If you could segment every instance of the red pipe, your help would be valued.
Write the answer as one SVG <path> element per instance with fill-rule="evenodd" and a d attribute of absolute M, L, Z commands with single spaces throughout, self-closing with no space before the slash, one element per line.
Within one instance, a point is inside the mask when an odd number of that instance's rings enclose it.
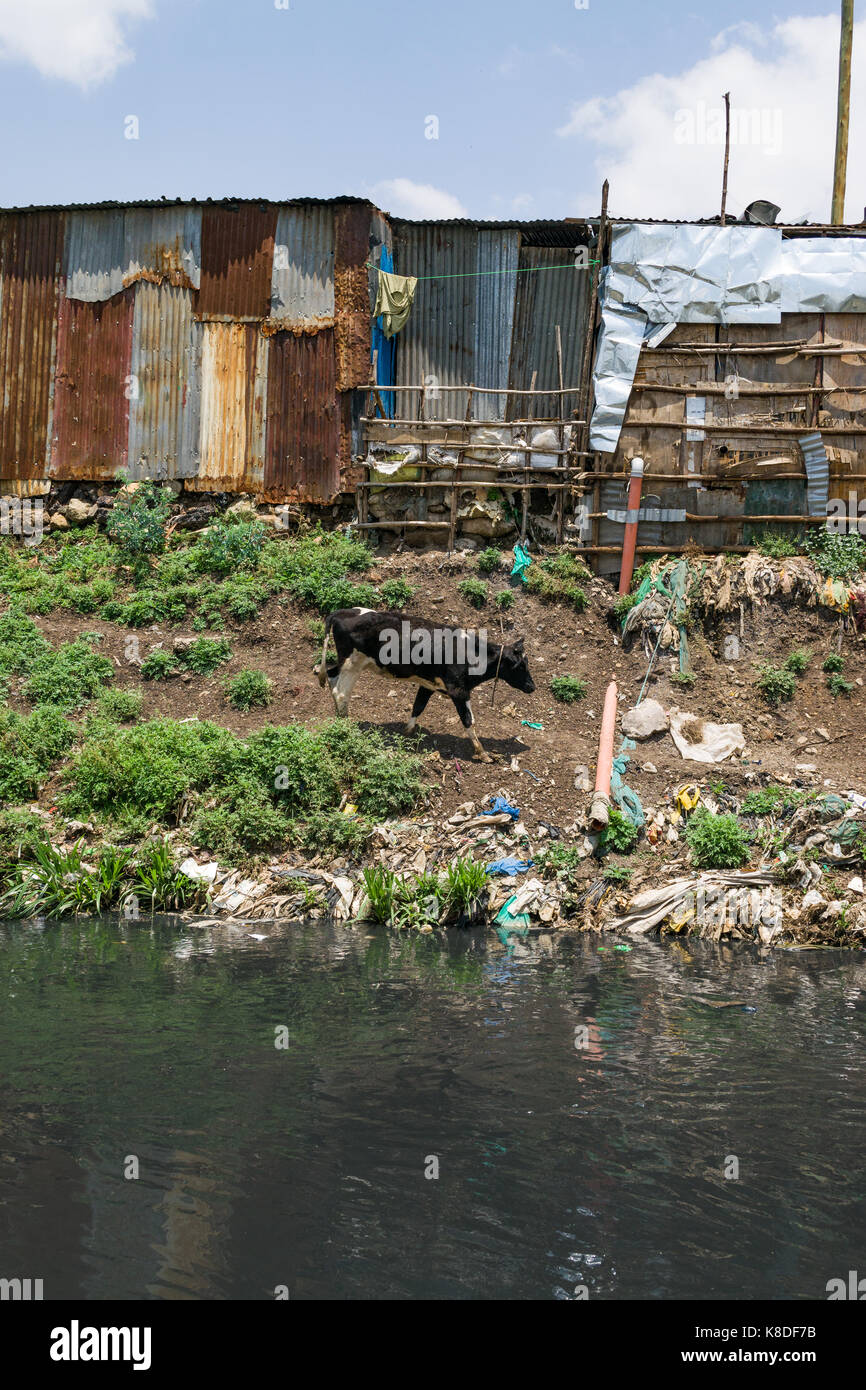
<path fill-rule="evenodd" d="M 613 756 L 613 745 L 617 713 L 617 686 L 615 681 L 610 681 L 605 696 L 600 734 L 595 791 L 590 809 L 589 819 L 592 824 L 607 825 L 610 797 L 610 785 Z"/>
<path fill-rule="evenodd" d="M 627 503 L 627 517 L 624 534 L 621 570 L 618 594 L 627 595 L 631 586 L 638 527 L 638 517 L 642 488 L 644 462 L 642 458 L 636 456 L 632 461 Z"/>

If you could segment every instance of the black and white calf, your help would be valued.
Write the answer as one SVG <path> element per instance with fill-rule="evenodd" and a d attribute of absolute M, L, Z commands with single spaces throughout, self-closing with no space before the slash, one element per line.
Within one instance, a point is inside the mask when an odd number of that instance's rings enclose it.
<path fill-rule="evenodd" d="M 321 686 L 329 685 L 338 716 L 346 716 L 353 687 L 364 670 L 373 670 L 391 679 L 404 680 L 418 687 L 406 732 L 413 731 L 433 692 L 450 696 L 481 760 L 491 761 L 476 734 L 470 700 L 476 686 L 497 676 L 510 686 L 529 695 L 535 688 L 523 649 L 522 637 L 509 645 L 486 644 L 486 633 L 444 627 L 399 613 L 353 608 L 331 612 L 326 620 L 321 662 L 315 669 Z M 327 647 L 332 632 L 336 648 L 337 662 L 327 666 Z"/>

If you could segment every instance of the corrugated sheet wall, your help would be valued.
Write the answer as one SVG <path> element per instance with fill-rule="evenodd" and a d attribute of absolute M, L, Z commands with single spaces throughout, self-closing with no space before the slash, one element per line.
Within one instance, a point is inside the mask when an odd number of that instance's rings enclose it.
<path fill-rule="evenodd" d="M 334 269 L 334 209 L 329 206 L 303 209 L 290 207 L 280 209 L 277 219 L 270 306 L 270 321 L 274 328 L 280 327 L 311 332 L 333 326 L 335 313 Z"/>
<path fill-rule="evenodd" d="M 134 293 L 130 288 L 101 303 L 61 297 L 59 303 L 53 432 L 49 472 L 52 477 L 87 479 L 109 479 L 126 466 L 128 449 L 129 401 Z"/>
<path fill-rule="evenodd" d="M 166 283 L 159 285 L 144 281 L 136 288 L 129 398 L 129 476 L 136 480 L 146 478 L 171 479 L 194 478 L 199 471 L 201 458 L 200 439 L 203 329 L 193 318 L 192 292 Z"/>
<path fill-rule="evenodd" d="M 274 499 L 299 495 L 297 479 L 304 478 L 303 495 L 305 500 L 326 501 L 339 490 L 340 423 L 335 384 L 336 358 L 333 329 L 326 329 L 315 335 L 297 335 L 284 331 L 269 339 L 269 363 L 267 393 L 267 446 L 264 474 L 264 494 Z"/>
<path fill-rule="evenodd" d="M 49 427 L 54 389 L 54 364 L 63 228 L 61 220 L 51 213 L 3 215 L 0 219 L 0 387 L 3 399 L 0 414 L 0 479 L 14 481 L 37 479 L 46 476 L 49 447 Z"/>
<path fill-rule="evenodd" d="M 440 386 L 463 386 L 474 382 L 476 329 L 478 306 L 478 230 L 473 227 L 457 226 L 413 225 L 402 223 L 395 239 L 395 273 L 420 277 L 411 313 L 397 340 L 396 385 L 425 386 L 425 415 L 431 419 L 464 418 L 467 396 L 461 392 L 437 393 Z M 417 393 L 401 392 L 397 399 L 397 416 L 416 419 L 420 408 Z"/>
<path fill-rule="evenodd" d="M 563 383 L 565 387 L 578 386 L 590 299 L 590 271 L 574 267 L 572 254 L 560 247 L 524 247 L 520 251 L 520 273 L 515 277 L 517 284 L 513 340 L 508 384 L 513 389 L 529 390 L 536 372 L 536 388 L 541 391 L 558 389 L 559 380 L 555 326 L 560 326 L 563 360 Z M 542 396 L 531 405 L 532 415 L 553 417 L 558 414 L 557 397 Z M 567 398 L 566 414 L 578 405 L 577 395 Z M 514 403 L 512 410 L 525 410 L 527 405 Z"/>

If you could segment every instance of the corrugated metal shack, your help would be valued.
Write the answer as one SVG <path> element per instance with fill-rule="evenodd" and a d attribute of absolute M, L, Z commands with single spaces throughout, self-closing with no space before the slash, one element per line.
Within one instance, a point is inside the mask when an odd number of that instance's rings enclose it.
<path fill-rule="evenodd" d="M 358 389 L 369 384 L 371 326 L 367 265 L 374 208 L 363 200 L 246 201 L 153 203 L 17 210 L 0 213 L 0 482 L 4 492 L 40 493 L 56 480 L 108 481 L 123 469 L 132 479 L 181 480 L 187 488 L 252 493 L 265 500 L 323 503 L 337 496 L 357 443 Z"/>

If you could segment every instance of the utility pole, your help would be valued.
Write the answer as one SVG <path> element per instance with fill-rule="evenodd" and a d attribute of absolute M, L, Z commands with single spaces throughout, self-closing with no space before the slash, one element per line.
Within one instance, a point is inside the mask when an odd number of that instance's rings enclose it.
<path fill-rule="evenodd" d="M 844 211 L 848 146 L 854 0 L 842 0 L 836 138 L 831 218 L 832 223 L 838 225 L 844 223 Z"/>

